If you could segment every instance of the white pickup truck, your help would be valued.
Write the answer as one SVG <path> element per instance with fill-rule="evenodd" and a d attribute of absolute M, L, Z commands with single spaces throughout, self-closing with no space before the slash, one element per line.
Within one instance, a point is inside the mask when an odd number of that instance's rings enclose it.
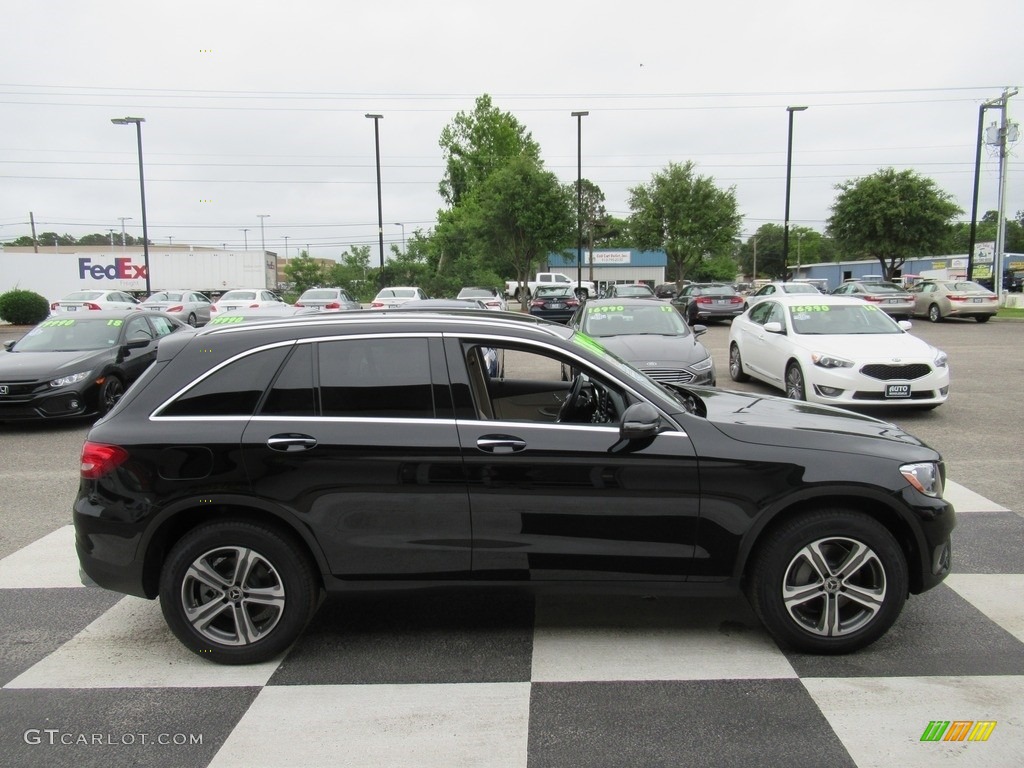
<path fill-rule="evenodd" d="M 534 280 L 526 282 L 526 299 L 530 298 L 539 286 L 564 286 L 572 288 L 575 294 L 582 298 L 596 295 L 594 284 L 588 281 L 578 282 L 561 273 L 551 272 L 537 272 Z M 517 280 L 506 281 L 505 294 L 517 301 L 521 301 L 521 286 Z"/>

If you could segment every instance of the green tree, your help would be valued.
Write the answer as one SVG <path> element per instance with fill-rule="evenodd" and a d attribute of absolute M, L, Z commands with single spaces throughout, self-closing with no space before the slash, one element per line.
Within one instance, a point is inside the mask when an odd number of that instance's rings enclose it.
<path fill-rule="evenodd" d="M 300 294 L 310 288 L 319 286 L 324 284 L 325 280 L 324 272 L 320 264 L 313 260 L 304 249 L 297 258 L 289 259 L 284 269 L 288 281 L 294 283 L 294 290 Z"/>
<path fill-rule="evenodd" d="M 827 231 L 835 240 L 845 258 L 877 258 L 886 278 L 890 279 L 908 258 L 934 255 L 948 242 L 952 219 L 962 211 L 949 194 L 939 189 L 933 181 L 908 170 L 902 171 L 886 168 L 866 177 L 841 183 L 836 188 L 840 191 L 831 209 L 832 215 L 827 223 Z"/>
<path fill-rule="evenodd" d="M 477 98 L 473 113 L 460 112 L 442 131 L 439 143 L 445 159 L 445 172 L 438 188 L 442 197 L 451 207 L 458 206 L 466 196 L 512 157 L 525 156 L 540 164 L 540 148 L 526 129 L 514 116 L 495 107 L 490 96 L 485 94 Z"/>
<path fill-rule="evenodd" d="M 711 177 L 696 176 L 692 161 L 684 164 L 670 163 L 664 171 L 654 174 L 650 183 L 630 189 L 629 203 L 632 213 L 629 224 L 631 235 L 638 247 L 647 250 L 664 250 L 677 278 L 682 280 L 701 260 L 731 254 L 740 229 L 741 217 L 738 212 L 734 188 L 723 190 L 718 188 Z"/>
<path fill-rule="evenodd" d="M 471 229 L 479 243 L 502 263 L 511 266 L 523 292 L 536 263 L 549 253 L 560 251 L 576 240 L 575 197 L 571 188 L 560 184 L 554 174 L 543 170 L 537 162 L 524 155 L 512 159 L 489 175 L 473 194 L 467 212 Z"/>
<path fill-rule="evenodd" d="M 751 275 L 752 279 L 765 278 L 774 279 L 784 279 L 787 275 L 787 269 L 782 256 L 783 246 L 783 226 L 772 223 L 768 223 L 760 226 L 756 232 L 740 247 L 739 260 L 740 266 L 744 273 Z M 755 248 L 756 250 L 756 266 L 755 262 Z"/>

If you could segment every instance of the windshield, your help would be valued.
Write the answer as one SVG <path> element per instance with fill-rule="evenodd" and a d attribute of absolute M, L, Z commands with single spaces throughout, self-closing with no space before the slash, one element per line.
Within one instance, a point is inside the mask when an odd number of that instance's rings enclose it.
<path fill-rule="evenodd" d="M 300 298 L 300 300 L 332 299 L 338 295 L 338 291 L 330 289 L 313 289 L 305 292 Z"/>
<path fill-rule="evenodd" d="M 821 292 L 812 285 L 806 284 L 787 284 L 782 287 L 784 292 L 792 294 L 818 294 Z"/>
<path fill-rule="evenodd" d="M 834 305 L 820 304 L 796 305 L 789 308 L 792 326 L 795 333 L 803 335 L 851 335 L 874 334 L 896 334 L 904 332 L 886 313 L 872 305 L 866 303 L 855 305 Z"/>
<path fill-rule="evenodd" d="M 109 348 L 117 344 L 123 320 L 117 319 L 77 319 L 71 320 L 57 319 L 45 321 L 31 330 L 13 346 L 15 352 L 50 352 L 85 351 Z"/>
<path fill-rule="evenodd" d="M 567 287 L 555 286 L 543 286 L 537 288 L 535 294 L 536 298 L 545 297 L 567 296 L 572 295 L 571 289 Z"/>
<path fill-rule="evenodd" d="M 180 292 L 170 292 L 164 291 L 162 292 L 155 293 L 146 299 L 145 303 L 165 302 L 174 301 L 181 301 L 184 295 Z"/>
<path fill-rule="evenodd" d="M 103 292 L 99 291 L 78 291 L 67 295 L 62 301 L 88 301 L 98 299 L 103 296 Z"/>
<path fill-rule="evenodd" d="M 884 294 L 905 293 L 906 291 L 897 284 L 885 282 L 872 282 L 862 284 L 865 289 L 870 293 L 879 294 Z"/>
<path fill-rule="evenodd" d="M 221 297 L 221 302 L 226 301 L 253 300 L 257 298 L 255 291 L 247 290 L 235 290 L 233 291 L 229 291 Z"/>
<path fill-rule="evenodd" d="M 588 306 L 585 311 L 582 328 L 585 333 L 593 337 L 607 337 L 620 335 L 641 334 L 684 336 L 689 334 L 689 328 L 676 309 L 660 302 L 651 302 L 651 306 L 643 307 L 634 307 L 617 305 L 599 306 Z"/>

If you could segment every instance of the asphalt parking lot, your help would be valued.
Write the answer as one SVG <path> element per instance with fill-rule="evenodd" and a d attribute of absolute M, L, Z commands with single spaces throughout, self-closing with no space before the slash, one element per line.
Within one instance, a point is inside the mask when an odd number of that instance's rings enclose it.
<path fill-rule="evenodd" d="M 78 454 L 89 424 L 0 424 L 5 456 L 0 464 L 0 707 L 0 765 L 307 765 L 528 766 L 748 765 L 757 762 L 841 766 L 1016 765 L 1024 745 L 1024 713 L 1018 692 L 1024 680 L 1024 616 L 1018 604 L 1024 584 L 1023 410 L 1017 402 L 1024 370 L 1024 321 L 953 321 L 935 325 L 917 320 L 913 332 L 949 353 L 953 380 L 949 402 L 932 411 L 876 410 L 872 413 L 895 422 L 944 453 L 950 479 L 985 498 L 961 517 L 954 544 L 954 574 L 944 586 L 910 600 L 897 626 L 873 647 L 848 657 L 814 657 L 781 652 L 760 629 L 743 600 L 720 601 L 530 598 L 513 595 L 411 595 L 329 600 L 295 648 L 283 660 L 247 668 L 216 667 L 182 650 L 163 625 L 158 604 L 77 586 L 69 522 L 78 476 Z M 987 743 L 923 744 L 920 735 L 932 721 L 960 720 L 997 722 Z M 735 384 L 727 374 L 728 325 L 723 322 L 701 337 L 715 356 L 719 386 L 778 394 L 757 383 Z"/>

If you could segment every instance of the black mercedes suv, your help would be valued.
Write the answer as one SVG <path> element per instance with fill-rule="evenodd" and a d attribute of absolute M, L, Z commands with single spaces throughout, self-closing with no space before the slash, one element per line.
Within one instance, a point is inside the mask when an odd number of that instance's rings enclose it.
<path fill-rule="evenodd" d="M 190 650 L 224 664 L 252 663 L 280 655 L 299 636 L 326 591 L 428 585 L 522 586 L 527 588 L 666 590 L 712 597 L 743 590 L 767 629 L 786 647 L 820 653 L 850 652 L 877 640 L 896 620 L 908 595 L 936 586 L 949 572 L 954 509 L 942 499 L 944 468 L 940 454 L 892 424 L 843 410 L 769 397 L 655 382 L 580 332 L 520 314 L 394 310 L 287 318 L 211 327 L 162 341 L 156 361 L 89 434 L 82 452 L 80 491 L 73 510 L 84 581 L 160 601 L 169 627 Z M 498 356 L 497 375 L 489 375 L 484 353 Z"/>

